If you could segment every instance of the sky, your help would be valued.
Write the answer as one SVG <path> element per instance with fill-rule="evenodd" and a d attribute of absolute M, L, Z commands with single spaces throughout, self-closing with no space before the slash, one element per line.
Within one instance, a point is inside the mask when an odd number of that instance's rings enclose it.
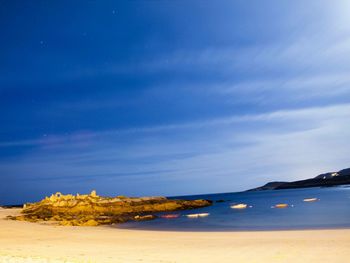
<path fill-rule="evenodd" d="M 259 186 L 269 181 L 289 181 L 311 177 L 324 172 L 335 171 L 349 167 L 350 109 L 350 2 L 345 0 L 333 1 L 312 0 L 276 1 L 265 0 L 207 1 L 6 1 L 0 1 L 0 204 L 11 204 L 36 201 L 58 191 L 65 193 L 86 193 L 95 188 L 100 195 L 164 195 L 168 196 L 240 191 Z"/>

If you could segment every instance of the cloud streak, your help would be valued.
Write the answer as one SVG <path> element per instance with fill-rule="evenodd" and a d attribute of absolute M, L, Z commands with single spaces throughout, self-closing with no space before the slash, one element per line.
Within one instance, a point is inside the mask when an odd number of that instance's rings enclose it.
<path fill-rule="evenodd" d="M 0 169 L 9 183 L 13 182 L 18 188 L 31 180 L 31 187 L 38 187 L 46 181 L 55 182 L 47 191 L 62 188 L 67 189 L 64 185 L 72 183 L 78 188 L 74 191 L 86 191 L 94 187 L 103 189 L 104 193 L 111 195 L 115 193 L 130 194 L 142 183 L 144 187 L 140 190 L 139 195 L 156 194 L 174 195 L 211 192 L 243 190 L 271 180 L 294 180 L 317 174 L 324 171 L 341 169 L 348 165 L 347 153 L 348 149 L 346 143 L 350 135 L 347 121 L 350 117 L 350 105 L 333 106 L 292 110 L 246 116 L 233 117 L 183 125 L 162 126 L 120 132 L 110 131 L 97 134 L 92 138 L 92 143 L 80 146 L 71 141 L 62 142 L 59 149 L 55 148 L 39 147 L 30 154 L 19 157 L 12 161 L 0 162 Z M 127 136 L 129 143 L 125 144 L 115 138 L 121 136 Z M 110 183 L 111 187 L 98 185 L 101 181 Z M 191 184 L 190 188 L 182 187 Z"/>
<path fill-rule="evenodd" d="M 350 117 L 350 104 L 338 104 L 340 105 L 335 105 L 320 107 L 313 107 L 300 109 L 282 110 L 271 112 L 255 114 L 236 115 L 225 117 L 206 120 L 194 121 L 185 123 L 169 124 L 146 127 L 139 127 L 124 129 L 108 130 L 97 132 L 77 132 L 73 134 L 60 136 L 56 135 L 46 136 L 43 138 L 19 141 L 0 142 L 0 147 L 10 147 L 36 145 L 58 145 L 68 143 L 76 143 L 78 144 L 87 140 L 89 141 L 98 137 L 124 135 L 122 134 L 145 133 L 155 133 L 165 131 L 188 129 L 197 129 L 214 127 L 222 125 L 227 125 L 238 124 L 248 122 L 260 122 L 285 120 L 294 121 L 292 120 L 302 119 L 310 121 L 317 119 L 321 119 L 330 120 L 335 117 Z"/>

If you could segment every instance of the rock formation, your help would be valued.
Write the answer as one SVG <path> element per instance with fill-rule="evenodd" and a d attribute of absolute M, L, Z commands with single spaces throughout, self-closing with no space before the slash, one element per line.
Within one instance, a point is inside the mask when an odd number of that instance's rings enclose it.
<path fill-rule="evenodd" d="M 36 203 L 28 203 L 24 205 L 21 215 L 12 217 L 9 219 L 22 220 L 33 222 L 48 221 L 55 221 L 62 225 L 87 226 L 94 226 L 104 224 L 122 223 L 128 221 L 136 221 L 151 220 L 157 217 L 155 213 L 159 212 L 183 210 L 203 207 L 211 205 L 211 201 L 203 200 L 182 200 L 168 199 L 164 197 L 145 197 L 137 198 L 121 196 L 113 197 L 102 197 L 97 195 L 96 191 L 92 191 L 89 195 L 64 195 L 58 192 Z"/>

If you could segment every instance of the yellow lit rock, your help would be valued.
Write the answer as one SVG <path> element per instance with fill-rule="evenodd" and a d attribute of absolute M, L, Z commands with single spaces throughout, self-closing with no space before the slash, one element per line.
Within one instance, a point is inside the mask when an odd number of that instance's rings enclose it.
<path fill-rule="evenodd" d="M 83 226 L 96 226 L 100 224 L 96 221 L 92 219 L 88 220 L 87 222 L 80 224 Z"/>
<path fill-rule="evenodd" d="M 53 221 L 57 222 L 61 225 L 68 226 L 94 226 L 102 224 L 107 224 L 122 223 L 131 220 L 150 220 L 156 218 L 153 213 L 199 208 L 211 205 L 211 202 L 206 200 L 170 200 L 164 197 L 140 197 L 140 198 L 120 196 L 114 197 L 99 197 L 94 189 L 89 195 L 70 195 L 72 194 L 64 195 L 59 192 L 43 199 L 42 201 L 35 203 L 28 203 L 23 206 L 22 214 L 18 216 L 14 216 L 9 219 L 31 221 L 29 222 L 48 221 Z"/>

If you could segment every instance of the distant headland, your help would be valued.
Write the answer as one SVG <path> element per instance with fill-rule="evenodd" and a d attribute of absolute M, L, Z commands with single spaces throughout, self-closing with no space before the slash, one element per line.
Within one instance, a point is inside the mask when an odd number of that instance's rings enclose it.
<path fill-rule="evenodd" d="M 328 187 L 342 185 L 350 184 L 350 168 L 346 168 L 337 172 L 330 172 L 319 175 L 313 178 L 302 180 L 290 182 L 286 182 L 280 181 L 270 182 L 260 187 L 254 188 L 247 191 L 250 191 L 275 190 L 286 189 L 304 188 L 313 187 Z"/>

